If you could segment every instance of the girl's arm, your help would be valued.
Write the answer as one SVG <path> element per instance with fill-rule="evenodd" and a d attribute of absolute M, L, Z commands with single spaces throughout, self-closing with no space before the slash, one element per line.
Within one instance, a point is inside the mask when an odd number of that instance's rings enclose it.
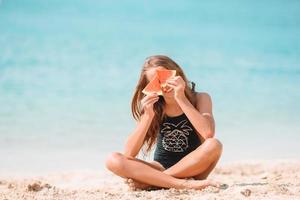
<path fill-rule="evenodd" d="M 215 124 L 212 112 L 212 102 L 210 96 L 206 93 L 197 93 L 197 104 L 196 108 L 192 105 L 185 95 L 185 90 L 186 84 L 184 80 L 183 80 L 181 76 L 176 76 L 171 78 L 166 81 L 168 86 L 172 87 L 171 88 L 170 90 L 174 89 L 174 95 L 175 99 L 192 124 L 201 137 L 205 139 L 209 138 L 214 137 L 215 129 Z"/>
<path fill-rule="evenodd" d="M 138 122 L 137 126 L 133 132 L 134 133 L 130 134 L 125 145 L 125 153 L 123 153 L 127 156 L 136 157 L 136 156 L 139 152 L 144 142 L 144 139 L 147 132 L 150 126 L 154 116 L 153 104 L 159 100 L 159 99 L 158 95 L 153 93 L 154 94 L 149 94 L 144 97 L 141 101 L 141 106 L 144 112 Z"/>
<path fill-rule="evenodd" d="M 150 126 L 151 122 L 153 118 L 153 115 L 145 114 L 143 114 L 134 131 L 129 136 L 125 145 L 125 150 L 124 154 L 125 156 L 134 157 L 138 154 L 143 144 L 146 133 Z"/>
<path fill-rule="evenodd" d="M 177 102 L 192 124 L 199 134 L 205 139 L 209 138 L 214 137 L 215 131 L 215 124 L 212 112 L 212 102 L 210 96 L 206 93 L 199 94 L 198 92 L 197 97 L 197 109 L 192 105 L 186 97 L 185 95 L 180 98 L 176 98 Z"/>

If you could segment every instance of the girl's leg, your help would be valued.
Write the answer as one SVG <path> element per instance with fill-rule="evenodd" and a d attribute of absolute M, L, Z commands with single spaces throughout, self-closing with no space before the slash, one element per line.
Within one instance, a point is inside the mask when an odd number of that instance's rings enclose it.
<path fill-rule="evenodd" d="M 212 163 L 204 172 L 200 173 L 192 178 L 195 178 L 193 179 L 199 180 L 203 180 L 207 178 L 211 172 L 215 167 L 219 159 L 218 159 Z"/>
<path fill-rule="evenodd" d="M 174 165 L 166 170 L 165 171 L 161 165 L 160 169 L 165 173 L 178 178 L 183 178 L 192 177 L 197 180 L 203 180 L 207 178 L 210 173 L 216 165 L 220 157 L 222 150 L 222 145 L 217 139 L 211 138 L 206 140 L 202 145 L 179 161 L 179 162 Z M 127 182 L 132 189 L 137 188 L 141 189 L 145 189 L 151 187 L 149 184 L 142 183 L 138 181 L 128 179 L 129 182 Z"/>
<path fill-rule="evenodd" d="M 164 169 L 164 173 L 172 176 L 178 178 L 183 178 L 192 177 L 196 179 L 206 179 L 209 174 L 213 169 L 218 161 L 222 152 L 222 145 L 217 139 L 213 138 L 209 138 L 205 140 L 203 144 L 193 151 L 181 159 L 181 160 L 171 167 L 165 170 Z"/>
<path fill-rule="evenodd" d="M 140 189 L 143 190 L 152 188 L 151 185 L 141 182 L 138 181 L 130 178 L 126 178 L 124 182 L 127 184 L 128 184 L 129 188 L 132 190 Z M 159 162 L 155 161 L 152 161 L 148 163 L 147 164 L 155 169 L 162 171 L 166 170 L 165 169 Z M 142 162 L 146 162 L 147 161 L 139 160 Z"/>
<path fill-rule="evenodd" d="M 195 189 L 202 189 L 210 185 L 214 186 L 218 186 L 218 184 L 204 180 L 198 181 L 193 180 L 187 181 L 183 179 L 176 178 L 150 166 L 139 160 L 131 157 L 127 157 L 120 153 L 115 152 L 108 157 L 106 161 L 106 167 L 114 173 L 119 176 L 126 178 L 131 178 L 138 181 L 151 185 L 166 188 L 171 188 L 182 189 L 186 188 Z"/>

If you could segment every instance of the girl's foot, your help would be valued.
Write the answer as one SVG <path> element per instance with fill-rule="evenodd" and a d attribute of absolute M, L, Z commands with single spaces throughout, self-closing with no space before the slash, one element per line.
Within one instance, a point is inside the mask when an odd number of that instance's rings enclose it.
<path fill-rule="evenodd" d="M 209 186 L 215 187 L 221 189 L 222 184 L 219 183 L 211 180 L 207 180 L 207 179 L 205 180 L 184 180 L 183 187 L 187 189 L 190 189 L 201 190 Z"/>
<path fill-rule="evenodd" d="M 151 188 L 151 185 L 137 181 L 130 178 L 126 178 L 125 181 L 125 182 L 129 187 L 130 189 L 134 191 L 137 190 L 147 190 Z"/>
<path fill-rule="evenodd" d="M 215 187 L 219 189 L 225 189 L 229 186 L 226 184 L 221 184 L 218 182 L 217 182 L 210 180 L 199 180 L 189 179 L 185 179 L 183 183 L 183 188 L 188 189 L 202 190 L 203 189 L 209 186 Z M 126 178 L 125 181 L 126 184 L 128 184 L 129 188 L 134 191 L 138 190 L 142 190 L 161 189 L 158 187 L 152 186 L 148 184 L 137 181 L 130 178 Z"/>

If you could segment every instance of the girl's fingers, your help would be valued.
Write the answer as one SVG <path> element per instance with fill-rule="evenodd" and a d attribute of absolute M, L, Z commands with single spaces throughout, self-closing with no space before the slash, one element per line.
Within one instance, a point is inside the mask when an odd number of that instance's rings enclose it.
<path fill-rule="evenodd" d="M 158 98 L 154 99 L 152 99 L 147 103 L 150 105 L 151 105 L 158 101 L 160 99 Z"/>
<path fill-rule="evenodd" d="M 153 100 L 151 101 L 146 104 L 145 103 L 145 107 L 153 107 L 153 105 L 159 100 Z"/>
<path fill-rule="evenodd" d="M 147 99 L 145 102 L 145 103 L 151 101 L 152 100 L 159 99 L 159 97 L 154 97 Z"/>
<path fill-rule="evenodd" d="M 171 83 L 167 83 L 167 86 L 173 88 L 177 86 L 177 84 Z"/>
<path fill-rule="evenodd" d="M 166 90 L 166 94 L 167 93 L 173 90 L 174 89 L 170 87 L 170 88 Z"/>
<path fill-rule="evenodd" d="M 171 85 L 175 85 L 179 84 L 175 81 L 171 80 L 166 82 L 168 83 L 167 84 Z"/>
<path fill-rule="evenodd" d="M 145 96 L 141 101 L 141 103 L 143 103 L 149 100 L 150 99 L 156 98 L 159 96 L 156 94 L 153 95 L 152 94 Z"/>
<path fill-rule="evenodd" d="M 153 93 L 148 95 L 144 98 L 146 99 L 150 99 L 158 97 L 159 96 L 155 93 Z"/>
<path fill-rule="evenodd" d="M 155 98 L 148 99 L 142 104 L 146 105 L 149 105 L 157 101 L 158 101 L 159 97 L 155 97 Z"/>

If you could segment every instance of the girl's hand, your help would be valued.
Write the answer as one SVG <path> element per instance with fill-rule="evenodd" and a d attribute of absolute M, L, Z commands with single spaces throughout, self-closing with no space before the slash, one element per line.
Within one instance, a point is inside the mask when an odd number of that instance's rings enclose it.
<path fill-rule="evenodd" d="M 166 79 L 167 86 L 169 86 L 170 87 L 168 91 L 166 92 L 172 91 L 170 90 L 174 90 L 174 98 L 177 99 L 184 97 L 185 95 L 184 91 L 185 91 L 186 84 L 184 80 L 183 80 L 181 76 L 174 76 L 176 77 L 172 77 L 167 80 Z"/>
<path fill-rule="evenodd" d="M 144 111 L 144 114 L 148 115 L 152 117 L 154 116 L 153 104 L 159 100 L 159 96 L 155 93 L 151 93 L 153 94 L 146 95 L 141 101 L 141 106 Z"/>

